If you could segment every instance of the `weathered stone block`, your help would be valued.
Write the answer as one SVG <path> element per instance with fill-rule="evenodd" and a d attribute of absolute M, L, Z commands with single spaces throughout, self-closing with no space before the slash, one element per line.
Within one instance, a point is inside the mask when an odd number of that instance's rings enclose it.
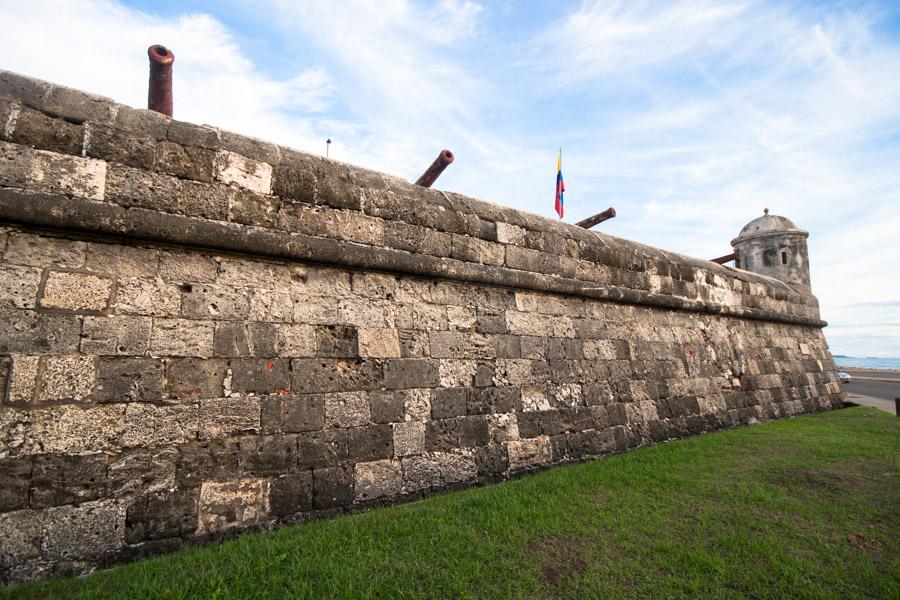
<path fill-rule="evenodd" d="M 261 425 L 263 433 L 292 433 L 321 430 L 325 424 L 325 395 L 311 395 L 292 396 L 273 395 L 262 399 L 261 406 Z"/>
<path fill-rule="evenodd" d="M 125 358 L 101 357 L 98 362 L 96 384 L 91 399 L 97 402 L 160 402 L 163 398 L 162 382 L 163 378 L 162 364 L 159 359 L 143 358 Z"/>
<path fill-rule="evenodd" d="M 81 326 L 81 322 L 78 317 L 71 315 L 40 314 L 29 310 L 5 309 L 0 308 L 0 329 L 5 333 L 0 338 L 0 353 L 43 354 L 77 352 Z"/>
<path fill-rule="evenodd" d="M 314 331 L 315 339 L 315 355 L 320 357 L 339 358 L 354 358 L 360 356 L 358 345 L 358 331 L 356 327 L 348 326 L 329 325 L 316 327 Z"/>
<path fill-rule="evenodd" d="M 26 189 L 37 192 L 60 193 L 96 200 L 104 200 L 107 167 L 105 162 L 97 160 L 53 153 L 40 150 L 34 150 L 27 153 L 29 166 L 26 177 Z M 0 155 L 6 154 L 7 144 L 0 142 Z"/>
<path fill-rule="evenodd" d="M 30 403 L 35 401 L 35 396 L 38 374 L 40 357 L 15 354 L 1 359 L 5 373 L 5 377 L 0 376 L 0 391 L 4 392 L 3 396 L 8 402 L 17 404 L 22 403 Z"/>
<path fill-rule="evenodd" d="M 277 334 L 276 325 L 268 323 L 229 321 L 215 323 L 214 348 L 216 356 L 235 357 L 276 357 Z"/>
<path fill-rule="evenodd" d="M 284 475 L 270 480 L 270 511 L 272 515 L 281 518 L 289 517 L 293 515 L 311 510 L 313 505 L 313 492 L 312 471 L 306 471 L 296 474 Z"/>
<path fill-rule="evenodd" d="M 75 455 L 48 454 L 35 456 L 31 476 L 31 506 L 36 508 L 66 504 L 86 502 L 99 499 L 108 493 L 107 482 L 107 468 L 109 460 L 105 454 Z"/>
<path fill-rule="evenodd" d="M 182 488 L 192 488 L 197 487 L 205 480 L 228 480 L 237 478 L 239 454 L 239 443 L 237 439 L 215 439 L 207 441 L 191 442 L 179 446 L 176 462 L 176 470 L 175 479 L 178 486 Z"/>
<path fill-rule="evenodd" d="M 352 427 L 348 429 L 348 448 L 349 458 L 358 461 L 366 461 L 392 457 L 392 434 L 390 425 L 377 424 L 358 427 Z"/>
<path fill-rule="evenodd" d="M 350 427 L 368 424 L 371 418 L 368 396 L 365 392 L 354 392 L 350 393 L 338 393 L 326 395 L 324 400 L 325 416 L 325 425 L 331 427 Z"/>
<path fill-rule="evenodd" d="M 41 555 L 41 543 L 46 511 L 28 510 L 19 510 L 14 512 L 0 513 L 0 538 L 3 542 L 0 546 L 0 569 L 8 572 L 27 564 L 35 562 Z"/>
<path fill-rule="evenodd" d="M 297 452 L 298 444 L 296 435 L 273 435 L 247 436 L 240 439 L 240 448 L 239 469 L 242 475 L 288 473 L 296 469 L 297 461 Z"/>
<path fill-rule="evenodd" d="M 402 491 L 403 480 L 400 462 L 395 460 L 381 460 L 356 464 L 354 473 L 355 489 L 355 501 L 365 501 L 397 495 Z"/>
<path fill-rule="evenodd" d="M 189 145 L 183 145 L 167 141 L 157 142 L 155 165 L 156 169 L 179 178 L 205 183 L 211 183 L 213 178 L 215 154 L 207 149 Z"/>
<path fill-rule="evenodd" d="M 298 467 L 303 468 L 334 466 L 346 460 L 349 455 L 349 436 L 346 429 L 327 429 L 322 431 L 298 433 Z"/>
<path fill-rule="evenodd" d="M 74 155 L 80 155 L 83 135 L 83 127 L 60 119 L 54 118 L 24 105 L 19 105 L 9 141 L 39 149 Z"/>
<path fill-rule="evenodd" d="M 358 331 L 359 351 L 359 355 L 365 357 L 385 358 L 394 357 L 400 358 L 401 354 L 398 335 L 396 329 L 388 328 L 378 328 L 360 327 Z"/>
<path fill-rule="evenodd" d="M 119 500 L 99 500 L 81 504 L 77 506 L 63 506 L 49 508 L 46 513 L 42 543 L 43 554 L 48 558 L 56 560 L 77 560 L 94 559 L 112 555 L 117 552 L 124 546 L 125 530 L 125 505 Z"/>
<path fill-rule="evenodd" d="M 81 347 L 81 351 L 88 354 L 111 355 L 141 355 L 147 352 L 149 348 L 152 329 L 152 319 L 148 317 L 116 316 L 87 316 L 84 320 Z"/>
<path fill-rule="evenodd" d="M 232 389 L 236 392 L 242 393 L 269 394 L 275 393 L 286 394 L 290 392 L 291 385 L 290 362 L 285 359 L 236 359 L 231 361 L 232 381 Z"/>
<path fill-rule="evenodd" d="M 151 351 L 157 355 L 181 357 L 212 357 L 214 348 L 214 327 L 212 321 L 199 321 L 180 319 L 161 318 L 163 319 L 154 319 L 151 341 Z"/>
<path fill-rule="evenodd" d="M 200 399 L 199 434 L 201 439 L 215 438 L 247 431 L 260 431 L 260 401 L 258 397 L 250 396 L 234 396 L 234 397 L 214 399 Z"/>
<path fill-rule="evenodd" d="M 440 383 L 440 377 L 438 371 L 438 361 L 425 359 L 392 359 L 385 362 L 384 367 L 384 387 L 388 389 L 400 389 L 437 387 Z"/>
<path fill-rule="evenodd" d="M 44 267 L 55 266 L 76 269 L 85 265 L 87 244 L 83 242 L 43 235 L 37 235 L 14 231 L 9 236 L 5 256 L 5 260 L 15 265 L 23 265 L 35 267 Z"/>
<path fill-rule="evenodd" d="M 42 287 L 39 302 L 40 307 L 62 309 L 83 312 L 97 312 L 102 311 L 108 307 L 112 296 L 114 283 L 112 279 L 91 274 L 52 270 L 48 272 L 47 278 Z"/>
<path fill-rule="evenodd" d="M 169 490 L 175 488 L 175 479 L 179 456 L 178 450 L 170 447 L 154 448 L 138 448 L 111 456 L 108 468 L 108 483 L 109 495 L 116 497 Z"/>
<path fill-rule="evenodd" d="M 215 178 L 226 184 L 232 184 L 260 194 L 269 194 L 272 190 L 272 180 L 273 170 L 272 166 L 264 162 L 257 161 L 226 150 L 221 150 L 216 154 L 215 163 Z"/>
<path fill-rule="evenodd" d="M 451 484 L 472 480 L 477 476 L 477 466 L 473 454 L 465 451 L 455 452 L 436 452 L 424 455 L 409 457 L 402 459 L 402 463 L 405 491 L 413 491 L 430 488 L 440 487 Z"/>
<path fill-rule="evenodd" d="M 32 460 L 30 456 L 21 458 L 10 458 L 0 459 L 0 513 L 28 507 L 29 503 L 29 490 L 31 485 L 32 471 Z"/>
<path fill-rule="evenodd" d="M 197 284 L 183 287 L 181 310 L 184 317 L 194 319 L 239 320 L 248 318 L 249 313 L 249 297 L 245 290 L 228 286 L 223 286 L 212 284 Z"/>
<path fill-rule="evenodd" d="M 194 533 L 198 526 L 198 489 L 188 489 L 147 493 L 132 499 L 127 507 L 125 524 L 127 543 L 134 544 L 146 541 L 188 536 Z"/>
<path fill-rule="evenodd" d="M 173 358 L 166 361 L 165 390 L 167 397 L 183 400 L 206 398 L 222 398 L 224 391 L 224 382 L 228 368 L 227 361 L 219 359 Z"/>
<path fill-rule="evenodd" d="M 289 290 L 271 290 L 258 288 L 250 290 L 250 320 L 257 321 L 284 323 L 291 323 L 293 316 L 293 301 Z"/>
<path fill-rule="evenodd" d="M 196 253 L 163 252 L 160 257 L 159 274 L 165 281 L 179 283 L 184 282 L 211 283 L 216 279 L 218 271 L 218 265 L 212 257 Z"/>
<path fill-rule="evenodd" d="M 92 356 L 73 355 L 44 357 L 43 371 L 40 377 L 40 392 L 39 396 L 41 401 L 56 401 L 69 400 L 82 401 L 88 399 L 93 388 L 96 377 L 96 358 Z"/>
<path fill-rule="evenodd" d="M 198 525 L 196 534 L 201 536 L 247 526 L 262 522 L 269 517 L 269 481 L 262 479 L 241 479 L 236 481 L 220 482 L 204 482 L 200 489 L 198 505 Z"/>
<path fill-rule="evenodd" d="M 279 324 L 274 326 L 274 348 L 277 355 L 284 358 L 301 357 L 311 357 L 316 355 L 317 335 L 313 327 L 306 325 Z"/>
<path fill-rule="evenodd" d="M 313 508 L 329 508 L 349 505 L 354 499 L 353 487 L 353 472 L 348 468 L 343 466 L 314 469 L 313 474 Z"/>
<path fill-rule="evenodd" d="M 424 422 L 418 421 L 409 421 L 411 422 L 395 423 L 393 426 L 393 437 L 394 455 L 400 457 L 424 452 L 425 448 L 425 433 L 426 427 Z"/>
<path fill-rule="evenodd" d="M 177 286 L 165 283 L 160 279 L 150 280 L 131 277 L 123 278 L 118 278 L 114 308 L 117 313 L 144 315 L 158 317 L 174 317 L 180 315 L 181 292 Z"/>
<path fill-rule="evenodd" d="M 541 436 L 536 438 L 515 441 L 511 441 L 506 444 L 509 460 L 509 467 L 510 471 L 534 467 L 549 464 L 552 460 L 552 448 L 549 437 L 545 436 Z"/>
<path fill-rule="evenodd" d="M 141 446 L 148 446 L 160 444 L 180 444 L 197 438 L 199 424 L 198 417 L 198 405 L 194 403 L 169 405 L 162 406 L 145 403 L 131 403 L 126 406 L 125 417 L 125 429 L 122 436 L 122 445 L 126 447 Z"/>
<path fill-rule="evenodd" d="M 381 362 L 372 359 L 357 360 L 326 359 L 292 359 L 291 364 L 291 370 L 293 381 L 293 390 L 297 393 L 314 393 L 376 389 L 382 387 L 383 378 Z"/>
<path fill-rule="evenodd" d="M 0 306 L 12 308 L 34 308 L 37 303 L 38 289 L 41 277 L 41 270 L 36 268 L 10 265 L 0 268 Z"/>

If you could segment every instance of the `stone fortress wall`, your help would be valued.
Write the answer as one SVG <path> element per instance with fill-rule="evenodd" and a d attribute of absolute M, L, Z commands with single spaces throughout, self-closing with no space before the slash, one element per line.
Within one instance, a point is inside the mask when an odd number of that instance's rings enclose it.
<path fill-rule="evenodd" d="M 708 431 L 840 406 L 845 399 L 823 336 L 816 298 L 779 281 L 608 236 L 211 128 L 186 123 L 0 70 L 0 578 L 9 581 L 82 571 L 116 560 L 177 548 L 185 543 L 424 494 Z"/>

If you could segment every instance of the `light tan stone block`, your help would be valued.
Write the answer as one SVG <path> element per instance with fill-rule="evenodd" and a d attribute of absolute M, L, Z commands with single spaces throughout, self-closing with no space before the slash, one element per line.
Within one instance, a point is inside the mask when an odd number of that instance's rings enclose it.
<path fill-rule="evenodd" d="M 60 271 L 50 271 L 44 284 L 39 306 L 77 311 L 101 311 L 108 307 L 113 287 L 113 280 L 108 278 L 89 274 Z"/>
<path fill-rule="evenodd" d="M 536 438 L 508 442 L 507 447 L 510 471 L 548 464 L 552 461 L 552 447 L 548 436 L 540 436 Z"/>
<path fill-rule="evenodd" d="M 130 403 L 126 405 L 125 418 L 125 427 L 121 444 L 126 447 L 141 446 L 149 447 L 161 444 L 180 444 L 198 437 L 199 412 L 197 403 L 180 404 L 159 406 L 147 403 Z"/>
<path fill-rule="evenodd" d="M 129 277 L 118 279 L 116 299 L 114 306 L 116 312 L 122 313 L 161 317 L 173 317 L 180 314 L 181 292 L 176 285 L 166 283 L 161 279 L 150 280 Z"/>
<path fill-rule="evenodd" d="M 151 343 L 151 350 L 154 354 L 162 356 L 197 357 L 210 357 L 213 353 L 214 327 L 212 321 L 198 321 L 182 319 L 154 319 Z"/>
<path fill-rule="evenodd" d="M 472 480 L 477 477 L 477 465 L 471 451 L 465 450 L 450 452 L 436 452 L 418 456 L 402 458 L 403 475 L 405 483 L 404 490 L 408 492 Z"/>
<path fill-rule="evenodd" d="M 277 328 L 277 334 L 276 351 L 279 357 L 315 357 L 316 349 L 315 329 L 312 326 L 299 324 L 280 324 L 276 326 Z"/>
<path fill-rule="evenodd" d="M 216 154 L 215 167 L 215 178 L 226 184 L 233 184 L 257 193 L 266 194 L 272 193 L 272 166 L 267 163 L 260 162 L 226 150 L 221 150 Z"/>
<path fill-rule="evenodd" d="M 363 501 L 396 495 L 402 491 L 403 480 L 400 461 L 386 459 L 364 463 L 357 463 L 354 470 L 355 496 L 356 501 Z"/>
<path fill-rule="evenodd" d="M 393 424 L 393 443 L 395 456 L 404 456 L 423 453 L 424 451 L 425 431 L 426 427 L 424 421 L 408 421 L 410 422 L 397 423 Z"/>
<path fill-rule="evenodd" d="M 260 423 L 261 407 L 259 397 L 251 396 L 231 396 L 233 397 L 200 400 L 199 413 L 199 435 L 201 439 L 219 438 L 231 434 L 248 431 L 260 431 Z"/>
<path fill-rule="evenodd" d="M 201 486 L 198 507 L 198 522 L 197 535 L 209 534 L 259 523 L 269 517 L 269 482 L 262 479 L 243 479 L 235 481 L 218 482 L 206 481 Z"/>
<path fill-rule="evenodd" d="M 526 231 L 525 229 L 515 225 L 501 222 L 496 222 L 497 241 L 503 244 L 523 245 L 525 243 Z"/>
<path fill-rule="evenodd" d="M 359 352 L 360 356 L 365 357 L 385 358 L 401 356 L 398 334 L 396 329 L 390 328 L 378 328 L 360 327 L 358 330 L 358 338 Z"/>
<path fill-rule="evenodd" d="M 350 427 L 368 424 L 371 420 L 370 407 L 367 392 L 348 392 L 346 393 L 333 393 L 325 395 L 325 425 L 331 427 Z"/>
<path fill-rule="evenodd" d="M 62 506 L 49 508 L 46 514 L 42 546 L 43 552 L 49 559 L 80 560 L 113 555 L 125 546 L 125 521 L 126 507 L 124 502 L 117 500 L 100 500 L 81 504 L 77 506 Z"/>
<path fill-rule="evenodd" d="M 48 267 L 52 265 L 68 268 L 81 268 L 85 262 L 87 244 L 84 242 L 20 232 L 15 232 L 10 234 L 4 259 L 12 264 L 39 267 Z"/>
<path fill-rule="evenodd" d="M 9 401 L 13 403 L 29 403 L 34 401 L 37 381 L 38 369 L 40 357 L 17 354 L 13 354 L 8 394 Z"/>

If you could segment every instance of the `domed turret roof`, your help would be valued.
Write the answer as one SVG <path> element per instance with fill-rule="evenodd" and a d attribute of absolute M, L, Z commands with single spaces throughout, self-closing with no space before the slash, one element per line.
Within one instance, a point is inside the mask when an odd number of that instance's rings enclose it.
<path fill-rule="evenodd" d="M 743 227 L 736 239 L 732 241 L 732 246 L 737 242 L 752 238 L 776 234 L 796 234 L 808 236 L 808 232 L 798 228 L 790 219 L 782 216 L 769 214 L 767 207 L 764 211 L 764 215 L 753 220 Z"/>

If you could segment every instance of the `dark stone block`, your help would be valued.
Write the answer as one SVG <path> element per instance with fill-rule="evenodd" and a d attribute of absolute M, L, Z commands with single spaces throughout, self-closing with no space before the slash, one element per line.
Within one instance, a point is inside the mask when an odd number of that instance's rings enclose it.
<path fill-rule="evenodd" d="M 244 393 L 266 394 L 279 393 L 289 393 L 291 386 L 291 377 L 288 359 L 236 359 L 231 361 L 232 377 L 232 387 L 234 391 Z"/>
<path fill-rule="evenodd" d="M 239 189 L 233 191 L 232 199 L 229 209 L 229 221 L 254 226 L 272 228 L 276 227 L 278 214 L 281 207 L 281 203 L 278 198 L 271 196 L 263 196 Z"/>
<path fill-rule="evenodd" d="M 451 419 L 434 420 L 426 422 L 425 445 L 427 451 L 444 451 L 459 447 L 459 431 L 458 418 Z"/>
<path fill-rule="evenodd" d="M 479 477 L 493 477 L 504 473 L 508 468 L 508 456 L 505 446 L 498 444 L 485 445 L 475 449 L 475 458 Z"/>
<path fill-rule="evenodd" d="M 313 504 L 315 508 L 330 508 L 350 505 L 353 500 L 353 475 L 349 467 L 340 466 L 315 469 L 313 473 Z"/>
<path fill-rule="evenodd" d="M 275 167 L 273 174 L 273 190 L 276 195 L 309 204 L 315 204 L 316 188 L 315 176 L 306 168 L 291 164 L 283 164 Z"/>
<path fill-rule="evenodd" d="M 622 403 L 615 402 L 607 405 L 608 417 L 610 426 L 617 426 L 624 425 L 627 420 L 625 408 Z"/>
<path fill-rule="evenodd" d="M 228 365 L 227 361 L 220 359 L 174 358 L 166 360 L 166 379 L 165 390 L 168 397 L 184 400 L 207 398 L 221 398 L 224 394 L 224 380 Z"/>
<path fill-rule="evenodd" d="M 109 496 L 120 496 L 138 494 L 167 487 L 176 476 L 180 455 L 178 449 L 171 447 L 157 447 L 152 449 L 139 448 L 110 457 L 107 472 L 107 477 L 109 488 Z"/>
<path fill-rule="evenodd" d="M 0 356 L 0 402 L 5 402 L 9 401 L 8 396 L 9 383 L 10 383 L 13 365 L 13 361 L 11 356 Z"/>
<path fill-rule="evenodd" d="M 15 122 L 15 126 L 10 137 L 11 142 L 40 149 L 71 155 L 80 155 L 83 136 L 83 126 L 73 124 L 62 119 L 53 118 L 26 106 L 20 106 L 19 112 Z"/>
<path fill-rule="evenodd" d="M 464 447 L 470 447 L 486 445 L 490 442 L 490 437 L 489 426 L 486 418 L 479 416 L 467 416 L 458 418 L 459 424 L 459 446 Z"/>
<path fill-rule="evenodd" d="M 90 135 L 86 151 L 87 156 L 104 160 L 111 163 L 117 163 L 149 171 L 155 170 L 157 150 L 157 141 L 155 137 L 126 130 L 107 123 L 91 122 L 87 125 Z"/>
<path fill-rule="evenodd" d="M 207 149 L 195 146 L 177 144 L 172 142 L 165 141 L 157 143 L 156 164 L 156 169 L 179 178 L 205 183 L 211 183 L 213 179 L 213 166 L 215 158 L 215 153 Z"/>
<path fill-rule="evenodd" d="M 467 409 L 467 388 L 439 388 L 432 391 L 431 404 L 431 413 L 432 419 L 437 420 L 466 415 Z"/>
<path fill-rule="evenodd" d="M 293 395 L 287 396 L 273 395 L 261 399 L 261 424 L 263 433 L 295 433 L 307 431 L 318 431 L 324 427 L 324 397 L 320 395 Z"/>
<path fill-rule="evenodd" d="M 541 425 L 542 433 L 549 435 L 558 435 L 565 432 L 568 429 L 567 424 L 567 419 L 568 415 L 564 408 L 555 410 L 541 411 Z"/>
<path fill-rule="evenodd" d="M 138 496 L 131 500 L 126 510 L 126 522 L 125 535 L 127 543 L 132 544 L 147 541 L 189 536 L 196 531 L 198 524 L 198 488 L 150 493 Z"/>
<path fill-rule="evenodd" d="M 163 378 L 162 360 L 153 358 L 109 357 L 100 357 L 98 364 L 97 381 L 92 397 L 95 402 L 160 402 L 164 397 L 162 384 Z"/>
<path fill-rule="evenodd" d="M 349 444 L 349 457 L 356 461 L 365 462 L 392 457 L 393 451 L 392 429 L 390 425 L 380 424 L 348 428 Z"/>
<path fill-rule="evenodd" d="M 0 513 L 25 508 L 29 505 L 29 489 L 31 485 L 32 469 L 32 460 L 29 456 L 0 459 Z"/>
<path fill-rule="evenodd" d="M 477 365 L 473 383 L 476 388 L 484 388 L 493 384 L 493 378 L 495 373 L 493 364 L 482 362 Z"/>
<path fill-rule="evenodd" d="M 221 321 L 216 324 L 214 336 L 214 350 L 216 356 L 229 357 L 276 357 L 276 341 L 277 335 L 275 325 L 270 323 L 229 321 Z"/>
<path fill-rule="evenodd" d="M 504 313 L 500 312 L 496 312 L 481 308 L 477 308 L 476 331 L 483 334 L 506 334 L 507 330 Z"/>
<path fill-rule="evenodd" d="M 534 438 L 542 434 L 541 419 L 541 412 L 533 412 L 521 412 L 517 413 L 517 422 L 520 435 L 523 438 Z"/>
<path fill-rule="evenodd" d="M 401 394 L 390 391 L 375 390 L 369 394 L 370 411 L 372 421 L 376 423 L 394 423 L 403 421 L 405 414 L 405 397 Z"/>
<path fill-rule="evenodd" d="M 329 429 L 324 431 L 303 433 L 298 435 L 298 464 L 300 468 L 305 468 L 329 466 L 333 466 L 347 459 L 349 455 L 349 436 L 346 429 Z"/>
<path fill-rule="evenodd" d="M 187 488 L 199 486 L 203 481 L 212 480 L 224 481 L 237 478 L 239 454 L 239 442 L 235 439 L 226 440 L 218 439 L 205 442 L 191 442 L 180 446 L 176 467 L 176 482 L 178 486 Z"/>
<path fill-rule="evenodd" d="M 4 331 L 0 338 L 0 353 L 18 353 L 34 355 L 47 354 L 73 354 L 79 351 L 81 324 L 79 316 L 45 313 L 38 313 L 34 311 L 14 309 L 0 309 L 0 331 Z"/>
<path fill-rule="evenodd" d="M 517 359 L 522 357 L 522 352 L 520 342 L 520 337 L 515 335 L 498 335 L 493 337 L 492 341 L 497 358 Z"/>
<path fill-rule="evenodd" d="M 358 335 L 356 327 L 348 326 L 328 325 L 316 327 L 315 333 L 316 343 L 316 355 L 321 357 L 334 358 L 358 358 Z"/>
<path fill-rule="evenodd" d="M 294 391 L 298 393 L 316 393 L 371 390 L 381 388 L 383 378 L 381 361 L 370 359 L 339 359 L 318 358 L 314 359 L 295 359 L 291 360 Z"/>
<path fill-rule="evenodd" d="M 48 454 L 35 456 L 32 477 L 31 503 L 32 507 L 46 507 L 95 500 L 104 496 L 107 492 L 107 470 L 109 459 L 105 454 L 80 456 Z"/>
<path fill-rule="evenodd" d="M 388 389 L 401 389 L 437 387 L 439 383 L 438 361 L 429 359 L 393 359 L 385 362 L 384 367 L 384 387 Z"/>
<path fill-rule="evenodd" d="M 248 436 L 240 439 L 240 450 L 239 469 L 242 474 L 249 474 L 286 473 L 296 469 L 298 453 L 298 441 L 296 435 L 268 435 L 264 436 Z"/>
<path fill-rule="evenodd" d="M 282 476 L 271 480 L 269 501 L 271 514 L 279 518 L 283 518 L 311 510 L 313 505 L 313 482 L 312 471 L 304 471 L 304 472 Z"/>

